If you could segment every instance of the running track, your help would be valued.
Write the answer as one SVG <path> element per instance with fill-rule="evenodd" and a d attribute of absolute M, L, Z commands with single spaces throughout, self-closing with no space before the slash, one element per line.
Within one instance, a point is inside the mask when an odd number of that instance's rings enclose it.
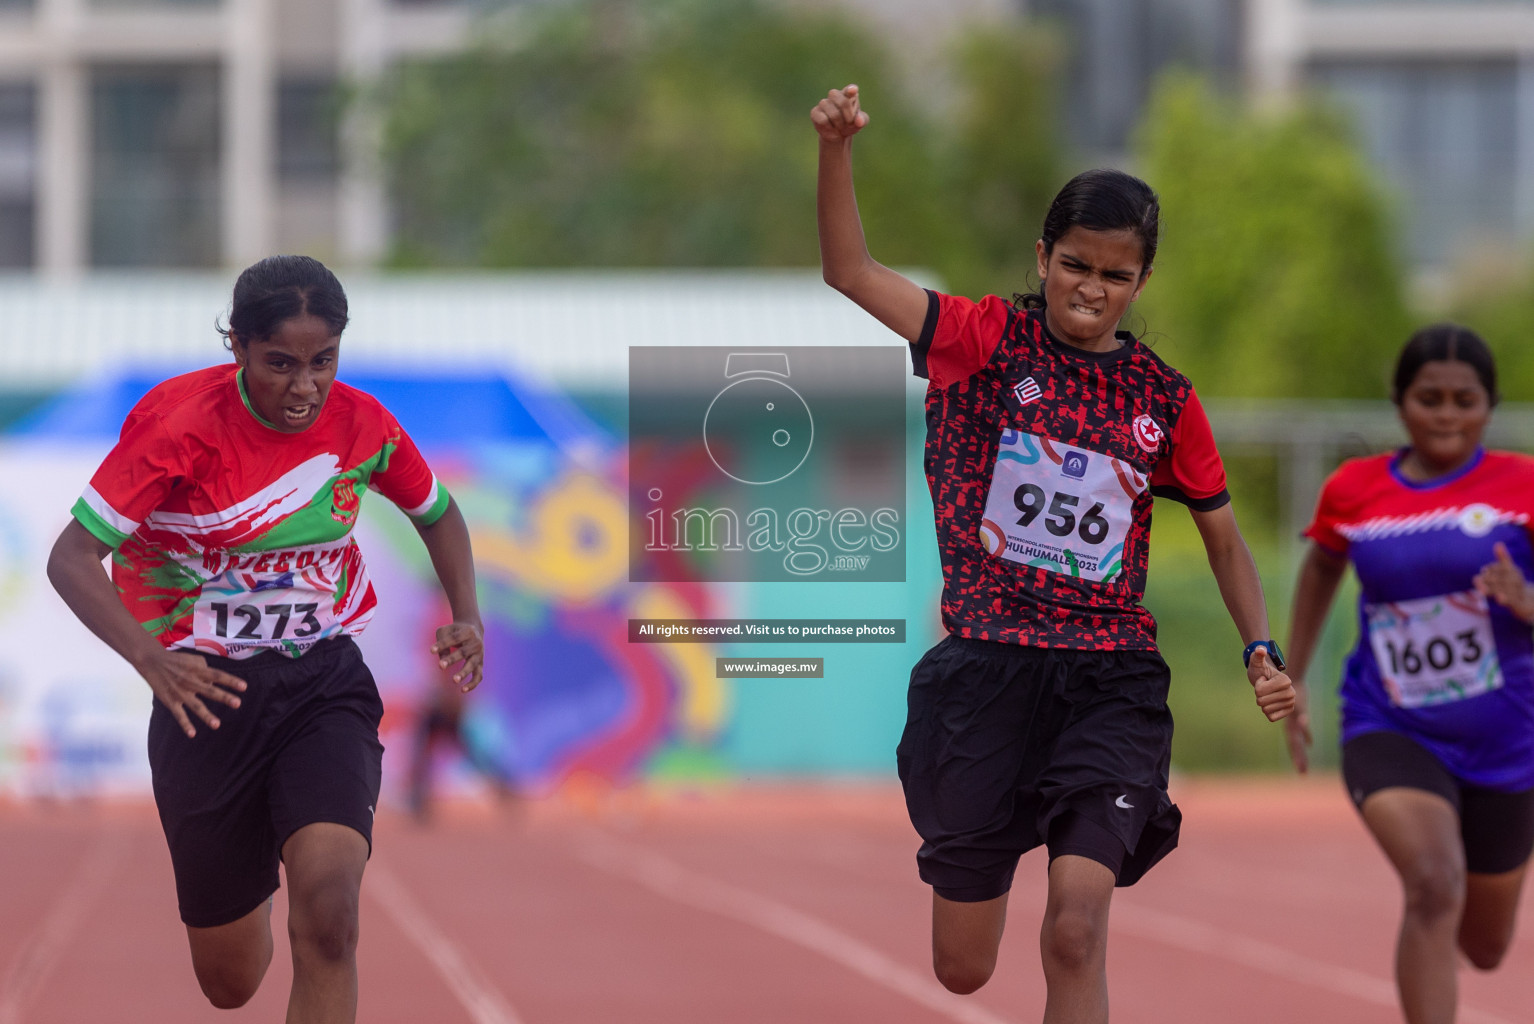
<path fill-rule="evenodd" d="M 975 997 L 957 998 L 938 989 L 927 966 L 928 893 L 914 877 L 914 841 L 896 789 L 888 786 L 824 787 L 735 787 L 696 794 L 588 793 L 507 809 L 468 803 L 447 807 L 429 830 L 397 817 L 382 816 L 363 894 L 360 1022 L 499 1024 L 842 1022 L 999 1024 L 1038 1021 L 1044 1001 L 1035 938 L 1043 901 L 1043 855 L 1036 850 L 1021 865 L 997 977 Z M 1334 778 L 1309 781 L 1181 781 L 1173 790 L 1185 813 L 1183 846 L 1138 886 L 1115 897 L 1109 972 L 1115 1024 L 1398 1022 L 1389 971 L 1398 897 L 1382 858 L 1354 818 Z M 140 805 L 0 806 L 0 1024 L 281 1021 L 290 974 L 283 935 L 263 990 L 241 1011 L 218 1013 L 202 1002 L 189 968 L 174 902 L 169 864 L 152 810 Z M 1462 972 L 1462 1024 L 1519 1024 L 1534 1021 L 1534 900 L 1525 893 L 1522 934 L 1499 973 Z"/>

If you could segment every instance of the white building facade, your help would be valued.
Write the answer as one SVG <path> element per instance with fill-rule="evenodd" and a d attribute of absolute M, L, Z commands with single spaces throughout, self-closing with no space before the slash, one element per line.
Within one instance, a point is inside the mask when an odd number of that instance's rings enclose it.
<path fill-rule="evenodd" d="M 365 104 L 355 104 L 344 114 L 338 97 L 402 56 L 461 48 L 477 13 L 474 3 L 424 0 L 0 0 L 0 267 L 34 268 L 54 277 L 100 268 L 242 266 L 270 252 L 302 250 L 354 265 L 374 262 L 387 242 L 387 216 Z"/>
<path fill-rule="evenodd" d="M 0 267 L 67 276 L 95 269 L 239 267 L 273 251 L 306 251 L 345 266 L 372 266 L 389 246 L 388 204 L 376 162 L 377 130 L 364 103 L 341 104 L 397 59 L 459 49 L 475 36 L 475 19 L 489 6 L 516 6 L 510 0 L 0 0 Z M 1283 96 L 1308 87 L 1326 88 L 1355 113 L 1362 142 L 1398 197 L 1408 257 L 1419 267 L 1447 266 L 1487 241 L 1506 249 L 1534 239 L 1534 0 L 879 0 L 841 0 L 881 27 L 899 49 L 910 50 L 912 32 L 931 42 L 955 17 L 1041 16 L 1063 24 L 1073 39 L 1066 95 L 1072 141 L 1081 153 L 1102 160 L 1123 149 L 1159 69 L 1174 63 L 1192 64 L 1229 83 L 1245 78 L 1260 95 Z"/>
<path fill-rule="evenodd" d="M 396 60 L 462 49 L 476 37 L 476 22 L 488 11 L 560 0 L 0 0 L 0 269 L 35 269 L 54 277 L 97 269 L 239 267 L 274 251 L 304 251 L 345 266 L 372 266 L 388 249 L 388 205 L 376 164 L 378 129 L 358 95 Z M 839 0 L 904 50 L 935 47 L 957 20 L 1016 16 L 1019 0 Z M 782 0 L 816 9 L 820 0 Z"/>
<path fill-rule="evenodd" d="M 1264 95 L 1283 96 L 1305 87 L 1324 87 L 1354 113 L 1361 140 L 1397 195 L 1409 258 L 1420 267 L 1446 266 L 1491 247 L 1492 252 L 1515 250 L 1534 238 L 1534 0 L 1249 0 L 1247 23 L 1248 70 L 1254 86 Z"/>

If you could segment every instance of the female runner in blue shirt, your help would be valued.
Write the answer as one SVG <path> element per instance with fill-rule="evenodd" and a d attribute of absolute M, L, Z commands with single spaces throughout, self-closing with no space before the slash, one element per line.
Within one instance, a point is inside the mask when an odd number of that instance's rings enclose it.
<path fill-rule="evenodd" d="M 1351 561 L 1360 582 L 1359 641 L 1345 663 L 1341 687 L 1343 775 L 1351 798 L 1402 882 L 1405 906 L 1396 949 L 1396 976 L 1402 1007 L 1408 1024 L 1450 1024 L 1457 1014 L 1457 948 L 1480 970 L 1496 968 L 1511 942 L 1520 894 L 1534 840 L 1534 590 L 1527 581 L 1534 573 L 1534 458 L 1483 449 L 1481 439 L 1498 398 L 1494 360 L 1483 340 L 1463 327 L 1443 323 L 1416 332 L 1399 355 L 1391 392 L 1410 443 L 1394 452 L 1344 463 L 1323 486 L 1295 596 L 1289 654 L 1301 708 L 1286 724 L 1292 761 L 1301 772 L 1307 770 L 1310 735 L 1303 680 L 1339 583 Z"/>

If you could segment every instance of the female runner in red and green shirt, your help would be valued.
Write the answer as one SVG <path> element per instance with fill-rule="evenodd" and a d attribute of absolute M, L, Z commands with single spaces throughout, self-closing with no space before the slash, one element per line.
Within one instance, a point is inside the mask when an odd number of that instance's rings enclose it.
<path fill-rule="evenodd" d="M 154 695 L 148 747 L 156 800 L 169 845 L 195 973 L 210 1003 L 222 1009 L 244 1005 L 257 990 L 272 956 L 270 910 L 281 858 L 287 874 L 294 976 L 287 1022 L 351 1021 L 356 1017 L 358 901 L 381 779 L 380 698 L 353 641 L 373 613 L 374 593 L 352 533 L 363 491 L 375 488 L 412 517 L 448 598 L 454 622 L 438 628 L 432 651 L 465 691 L 481 681 L 483 645 L 468 532 L 457 507 L 393 417 L 376 400 L 335 380 L 340 338 L 348 319 L 345 293 L 331 271 L 307 256 L 276 256 L 248 268 L 236 283 L 227 336 L 235 361 L 171 379 L 154 388 L 129 414 L 117 444 L 90 481 L 50 556 L 49 577 L 72 611 L 142 675 Z"/>

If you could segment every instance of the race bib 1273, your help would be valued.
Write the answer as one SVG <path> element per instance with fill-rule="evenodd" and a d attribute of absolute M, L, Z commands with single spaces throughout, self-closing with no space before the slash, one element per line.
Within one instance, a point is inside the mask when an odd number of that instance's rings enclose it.
<path fill-rule="evenodd" d="M 229 556 L 233 564 L 202 585 L 192 612 L 191 646 L 198 651 L 239 659 L 270 648 L 296 657 L 320 640 L 343 632 L 344 596 L 366 585 L 365 573 L 353 547 L 349 539 L 342 543 L 282 552 L 262 552 Z"/>
<path fill-rule="evenodd" d="M 981 528 L 981 539 L 988 553 L 1012 561 L 1094 581 L 1110 581 L 1122 573 L 1124 544 L 1131 524 L 1134 501 L 1147 488 L 1147 479 L 1129 464 L 1102 453 L 1075 447 L 1017 430 L 1006 430 L 1002 434 Z"/>
<path fill-rule="evenodd" d="M 1393 703 L 1406 709 L 1462 700 L 1501 687 L 1503 680 L 1485 596 L 1474 590 L 1419 599 L 1366 605 L 1369 639 L 1383 684 Z"/>

